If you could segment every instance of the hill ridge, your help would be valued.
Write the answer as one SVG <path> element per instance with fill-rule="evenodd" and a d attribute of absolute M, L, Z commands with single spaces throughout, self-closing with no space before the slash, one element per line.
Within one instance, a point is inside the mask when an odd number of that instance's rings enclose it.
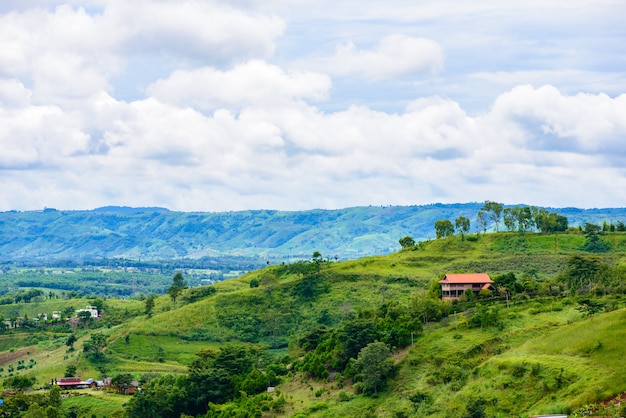
<path fill-rule="evenodd" d="M 434 238 L 434 222 L 441 219 L 453 220 L 461 215 L 470 219 L 472 232 L 476 227 L 476 215 L 483 203 L 433 203 L 424 205 L 400 206 L 361 206 L 339 209 L 313 209 L 302 211 L 266 210 L 262 209 L 225 212 L 179 212 L 157 207 L 135 208 L 120 206 L 107 206 L 90 210 L 69 211 L 47 208 L 42 211 L 18 211 L 0 212 L 0 260 L 57 259 L 96 257 L 154 260 L 226 255 L 259 256 L 269 259 L 305 258 L 314 251 L 321 251 L 325 256 L 349 259 L 378 254 L 387 254 L 399 249 L 398 239 L 410 235 L 418 242 Z M 626 208 L 587 209 L 571 208 L 547 208 L 567 217 L 571 226 L 608 221 L 626 220 Z"/>

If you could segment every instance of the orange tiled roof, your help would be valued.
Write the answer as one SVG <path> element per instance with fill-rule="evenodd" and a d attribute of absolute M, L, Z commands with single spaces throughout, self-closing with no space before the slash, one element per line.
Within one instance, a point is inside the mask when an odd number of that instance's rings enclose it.
<path fill-rule="evenodd" d="M 493 283 L 488 274 L 482 273 L 477 273 L 475 274 L 446 274 L 443 280 L 440 280 L 439 283 L 478 283 Z"/>

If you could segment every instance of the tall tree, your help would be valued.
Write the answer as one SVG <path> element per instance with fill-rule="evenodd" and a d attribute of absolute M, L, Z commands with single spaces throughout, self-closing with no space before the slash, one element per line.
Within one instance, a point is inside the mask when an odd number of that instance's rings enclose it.
<path fill-rule="evenodd" d="M 578 255 L 573 255 L 567 262 L 568 270 L 564 273 L 564 278 L 569 288 L 573 291 L 577 291 L 586 285 L 588 285 L 590 291 L 592 285 L 597 279 L 597 274 L 601 271 L 602 261 L 598 256 L 594 256 L 586 257 Z"/>
<path fill-rule="evenodd" d="M 387 377 L 389 376 L 393 367 L 393 361 L 390 350 L 387 344 L 377 341 L 369 344 L 360 350 L 358 357 L 355 363 L 355 368 L 362 374 L 363 378 L 361 382 L 361 387 L 364 393 L 377 393 L 379 389 L 383 388 Z"/>
<path fill-rule="evenodd" d="M 488 213 L 488 218 L 495 223 L 496 231 L 497 233 L 499 230 L 499 222 L 501 218 L 503 210 L 503 205 L 497 202 L 486 200 L 481 210 Z"/>
<path fill-rule="evenodd" d="M 514 231 L 516 227 L 517 218 L 515 212 L 515 208 L 505 208 L 503 212 L 503 222 L 508 231 Z"/>
<path fill-rule="evenodd" d="M 145 314 L 149 317 L 151 317 L 155 306 L 155 300 L 156 296 L 152 294 L 146 298 L 145 303 Z"/>
<path fill-rule="evenodd" d="M 477 216 L 477 232 L 483 231 L 481 232 L 485 233 L 486 232 L 487 224 L 487 216 L 485 212 L 483 211 L 478 211 Z"/>
<path fill-rule="evenodd" d="M 322 264 L 324 260 L 322 255 L 319 251 L 315 251 L 312 256 L 312 262 L 316 267 L 317 272 L 319 273 L 321 269 Z"/>
<path fill-rule="evenodd" d="M 95 360 L 100 359 L 104 357 L 104 348 L 106 347 L 107 339 L 105 335 L 100 333 L 92 333 L 90 339 L 83 344 L 83 351 L 90 357 Z"/>
<path fill-rule="evenodd" d="M 470 231 L 470 221 L 467 217 L 461 216 L 459 216 L 455 221 L 456 230 L 461 234 L 462 241 L 463 239 L 464 241 L 464 235 Z"/>
<path fill-rule="evenodd" d="M 610 250 L 610 244 L 606 241 L 602 240 L 600 236 L 602 233 L 601 226 L 587 222 L 584 227 L 583 231 L 586 238 L 586 241 L 583 248 L 584 250 L 592 252 L 604 252 Z"/>
<path fill-rule="evenodd" d="M 559 215 L 555 212 L 550 212 L 544 208 L 534 209 L 534 220 L 536 228 L 540 231 L 545 233 L 556 232 L 562 232 L 567 230 L 568 226 L 568 220 L 566 216 Z"/>
<path fill-rule="evenodd" d="M 454 234 L 454 227 L 451 221 L 447 219 L 443 220 L 437 220 L 434 225 L 437 239 L 446 237 Z"/>
<path fill-rule="evenodd" d="M 186 282 L 181 272 L 177 272 L 174 276 L 171 286 L 168 288 L 167 292 L 172 300 L 174 309 L 176 309 L 176 301 L 177 299 L 183 291 L 183 290 L 187 288 Z"/>

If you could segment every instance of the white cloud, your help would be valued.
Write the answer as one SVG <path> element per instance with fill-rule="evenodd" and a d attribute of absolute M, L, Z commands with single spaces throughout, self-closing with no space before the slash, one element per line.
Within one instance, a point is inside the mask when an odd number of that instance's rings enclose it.
<path fill-rule="evenodd" d="M 552 86 L 544 86 L 536 89 L 529 85 L 517 87 L 499 97 L 494 106 L 493 114 L 519 125 L 526 132 L 525 139 L 527 145 L 532 147 L 566 149 L 588 153 L 596 153 L 623 154 L 626 150 L 626 143 L 622 140 L 626 134 L 626 94 L 613 98 L 603 94 L 592 94 L 580 93 L 573 96 L 564 95 L 557 89 Z"/>
<path fill-rule="evenodd" d="M 266 58 L 274 53 L 274 39 L 284 31 L 285 25 L 281 18 L 265 14 L 255 14 L 231 7 L 226 3 L 209 1 L 203 2 L 189 0 L 183 1 L 167 0 L 158 2 L 143 0 L 130 2 L 126 1 L 117 1 L 107 4 L 104 16 L 112 20 L 123 33 L 127 44 L 123 46 L 133 52 L 144 53 L 146 49 L 176 55 L 184 61 L 184 57 L 212 62 L 231 62 L 244 59 L 257 58 Z"/>
<path fill-rule="evenodd" d="M 67 105 L 66 100 L 78 100 L 112 90 L 110 81 L 113 76 L 120 76 L 125 71 L 146 70 L 124 67 L 128 60 L 128 54 L 159 57 L 157 62 L 180 65 L 186 61 L 188 65 L 222 64 L 255 57 L 266 58 L 274 53 L 274 39 L 284 31 L 284 22 L 278 17 L 250 13 L 214 2 L 176 1 L 151 2 L 147 1 L 107 1 L 99 13 L 90 14 L 82 7 L 60 5 L 53 10 L 37 9 L 26 10 L 21 13 L 13 12 L 0 15 L 0 76 L 32 80 L 33 99 L 38 103 L 52 103 Z"/>
<path fill-rule="evenodd" d="M 359 50 L 351 41 L 338 45 L 334 56 L 320 59 L 316 65 L 332 74 L 341 76 L 360 75 L 368 79 L 377 80 L 406 76 L 421 76 L 438 72 L 443 68 L 444 54 L 440 45 L 431 39 L 417 38 L 401 34 L 394 34 L 382 38 L 376 47 L 370 50 Z"/>
<path fill-rule="evenodd" d="M 0 109 L 0 154 L 0 169 L 28 168 L 49 167 L 62 168 L 74 155 L 86 152 L 88 147 L 88 135 L 81 131 L 80 126 L 72 115 L 64 113 L 61 109 L 51 106 L 28 106 L 14 110 Z"/>
<path fill-rule="evenodd" d="M 159 80 L 148 87 L 148 94 L 162 101 L 180 106 L 190 105 L 205 110 L 210 110 L 222 107 L 237 109 L 248 106 L 272 106 L 289 103 L 295 100 L 304 99 L 317 101 L 327 98 L 331 86 L 330 79 L 322 74 L 305 71 L 294 71 L 287 73 L 280 68 L 258 60 L 254 60 L 236 66 L 228 71 L 221 71 L 208 67 L 191 70 L 178 70 L 165 80 Z"/>
<path fill-rule="evenodd" d="M 604 150 L 611 149 L 618 154 L 621 145 L 610 137 L 623 133 L 624 98 L 601 95 L 565 95 L 550 86 L 538 88 L 519 86 L 501 95 L 490 112 L 480 117 L 470 117 L 456 102 L 438 97 L 423 98 L 410 103 L 402 114 L 390 114 L 355 105 L 341 112 L 324 113 L 303 102 L 278 104 L 270 108 L 255 103 L 236 113 L 220 109 L 209 115 L 154 99 L 123 103 L 105 95 L 93 99 L 80 115 L 52 107 L 27 106 L 0 114 L 3 177 L 0 188 L 16 194 L 4 198 L 6 208 L 22 207 L 19 202 L 63 207 L 62 202 L 73 201 L 73 207 L 92 207 L 105 204 L 160 205 L 183 210 L 225 210 L 257 207 L 292 209 L 348 206 L 358 204 L 391 204 L 494 200 L 515 203 L 522 201 L 553 206 L 582 205 L 589 197 L 599 204 L 625 197 L 615 186 L 625 182 L 621 163 L 608 161 Z M 27 167 L 40 167 L 47 172 L 46 179 L 37 176 L 38 170 L 23 171 Z M 562 146 L 563 139 L 581 143 L 580 147 Z M 589 186 L 584 194 L 571 192 Z M 588 153 L 592 143 L 598 153 Z M 530 145 L 543 140 L 541 147 Z M 42 192 L 42 183 L 50 193 Z"/>
<path fill-rule="evenodd" d="M 0 209 L 30 209 L 39 207 L 88 208 L 110 204 L 168 207 L 183 210 L 225 210 L 255 208 L 304 209 L 316 207 L 495 200 L 557 206 L 622 205 L 625 195 L 626 82 L 622 73 L 624 27 L 616 16 L 623 16 L 620 2 L 558 1 L 544 7 L 536 0 L 517 5 L 451 2 L 336 3 L 286 0 L 182 1 L 77 0 L 45 2 L 30 0 L 0 10 Z M 140 93 L 123 96 L 124 87 Z"/>
<path fill-rule="evenodd" d="M 20 107 L 30 104 L 32 93 L 25 87 L 23 83 L 16 79 L 0 79 L 0 105 L 7 108 L 16 107 Z"/>

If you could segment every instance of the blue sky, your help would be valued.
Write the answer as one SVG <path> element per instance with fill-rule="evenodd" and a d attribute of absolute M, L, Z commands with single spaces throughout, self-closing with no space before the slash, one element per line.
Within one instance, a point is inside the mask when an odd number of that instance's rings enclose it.
<path fill-rule="evenodd" d="M 240 0 L 236 1 L 126 0 L 61 1 L 3 0 L 0 11 L 0 210 L 58 209 L 89 209 L 105 205 L 158 206 L 187 211 L 220 211 L 263 208 L 292 210 L 370 205 L 403 205 L 494 200 L 509 204 L 523 203 L 556 207 L 623 207 L 626 196 L 626 52 L 626 2 L 602 0 L 538 1 L 344 1 Z"/>

